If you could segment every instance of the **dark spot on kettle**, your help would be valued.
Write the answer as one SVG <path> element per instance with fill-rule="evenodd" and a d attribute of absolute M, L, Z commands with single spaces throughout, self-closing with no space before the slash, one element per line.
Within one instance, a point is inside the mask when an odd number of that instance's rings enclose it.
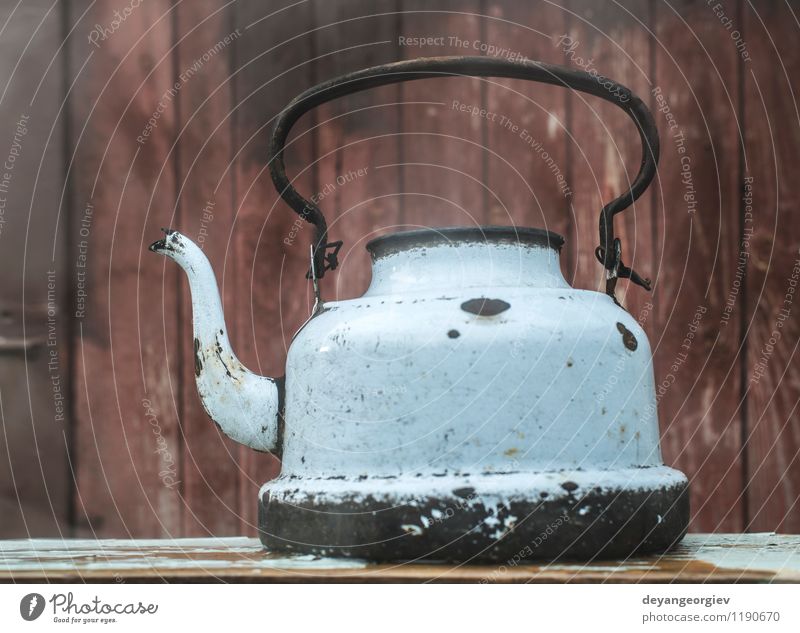
<path fill-rule="evenodd" d="M 454 339 L 459 337 L 461 333 L 457 330 L 453 329 L 451 329 L 447 334 L 449 338 Z"/>
<path fill-rule="evenodd" d="M 463 302 L 460 306 L 462 310 L 483 317 L 490 317 L 495 316 L 507 310 L 511 307 L 508 302 L 498 299 L 476 298 Z"/>
<path fill-rule="evenodd" d="M 627 329 L 625 325 L 620 322 L 616 323 L 618 331 L 622 334 L 623 343 L 627 349 L 631 351 L 635 351 L 638 347 L 638 342 L 637 340 L 631 331 Z"/>
<path fill-rule="evenodd" d="M 475 490 L 473 487 L 464 487 L 458 488 L 453 490 L 452 493 L 456 496 L 463 498 L 468 498 L 475 494 Z"/>
<path fill-rule="evenodd" d="M 194 355 L 195 375 L 199 377 L 202 370 L 202 361 L 200 357 L 200 342 L 196 337 L 194 340 Z"/>

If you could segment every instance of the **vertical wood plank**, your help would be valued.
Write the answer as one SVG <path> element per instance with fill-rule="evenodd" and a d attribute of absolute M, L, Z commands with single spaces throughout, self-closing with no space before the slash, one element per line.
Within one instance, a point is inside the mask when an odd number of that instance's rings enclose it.
<path fill-rule="evenodd" d="M 798 223 L 797 152 L 800 141 L 800 119 L 797 96 L 800 89 L 800 52 L 797 47 L 799 2 L 743 3 L 741 54 L 749 53 L 749 61 L 742 60 L 744 105 L 744 123 L 746 148 L 741 209 L 743 229 L 749 241 L 749 258 L 746 281 L 747 362 L 744 375 L 747 398 L 747 530 L 800 532 L 800 426 L 798 412 L 800 396 L 800 365 L 797 361 L 800 333 L 798 283 L 800 276 L 800 227 Z"/>
<path fill-rule="evenodd" d="M 175 203 L 174 163 L 167 157 L 174 142 L 176 111 L 172 54 L 172 2 L 158 0 L 140 4 L 115 31 L 108 28 L 115 19 L 114 6 L 98 2 L 82 17 L 69 43 L 75 88 L 70 117 L 75 149 L 69 173 L 78 231 L 84 218 L 88 221 L 85 315 L 75 321 L 75 389 L 77 498 L 76 507 L 77 533 L 94 536 L 167 536 L 181 533 L 180 462 L 181 446 L 178 432 L 179 368 L 175 291 L 179 272 L 173 263 L 148 253 L 147 246 L 171 222 Z M 87 7 L 76 2 L 70 9 L 77 18 Z M 107 29 L 101 38 L 96 24 Z"/>
<path fill-rule="evenodd" d="M 403 140 L 400 136 L 399 106 L 401 86 L 393 85 L 352 95 L 321 106 L 315 115 L 319 125 L 317 151 L 318 195 L 323 196 L 320 205 L 328 220 L 332 240 L 343 239 L 345 243 L 340 254 L 340 267 L 324 281 L 328 297 L 341 299 L 359 296 L 367 289 L 370 278 L 370 260 L 364 246 L 380 229 L 393 227 L 399 221 L 400 145 Z M 345 73 L 398 59 L 398 28 L 397 0 L 382 0 L 378 2 L 315 3 L 316 22 L 316 76 L 323 81 Z"/>
<path fill-rule="evenodd" d="M 402 177 L 404 194 L 401 206 L 402 221 L 406 228 L 480 225 L 486 223 L 485 194 L 485 158 L 482 146 L 485 142 L 485 120 L 453 109 L 453 101 L 481 109 L 485 104 L 485 82 L 479 79 L 455 78 L 415 80 L 402 85 L 403 105 L 402 121 L 404 137 L 403 152 L 404 167 Z M 443 0 L 433 4 L 419 0 L 402 0 L 403 13 L 399 38 L 421 38 L 423 45 L 401 44 L 399 55 L 405 59 L 442 55 L 481 55 L 472 45 L 484 41 L 482 34 L 481 3 L 476 0 L 461 2 Z"/>
<path fill-rule="evenodd" d="M 62 207 L 64 115 L 64 53 L 58 50 L 62 35 L 62 8 L 48 1 L 36 0 L 19 5 L 4 2 L 0 9 L 0 103 L 0 245 L 3 275 L 0 293 L 0 452 L 5 458 L 0 461 L 0 538 L 69 535 L 68 521 L 72 480 L 68 475 L 68 443 L 71 432 L 69 410 L 69 295 L 75 263 L 67 258 L 69 217 L 66 203 Z"/>
<path fill-rule="evenodd" d="M 242 33 L 232 27 L 232 5 L 218 0 L 203 0 L 179 4 L 177 8 L 177 75 L 190 77 L 180 92 L 179 107 L 177 159 L 179 198 L 179 228 L 199 245 L 210 259 L 220 282 L 224 269 L 234 264 L 231 234 L 233 219 L 231 110 L 233 89 L 230 74 L 230 63 L 235 43 Z M 208 419 L 197 394 L 193 364 L 191 360 L 192 322 L 191 306 L 186 279 L 181 276 L 181 329 L 178 343 L 181 356 L 181 428 L 183 433 L 182 474 L 185 505 L 183 535 L 231 535 L 240 533 L 238 499 L 239 467 L 239 446 L 229 439 Z M 235 321 L 234 283 L 229 282 L 221 286 L 227 321 Z"/>
<path fill-rule="evenodd" d="M 313 4 L 285 2 L 267 5 L 237 1 L 234 26 L 243 32 L 236 42 L 235 85 L 235 221 L 233 231 L 235 246 L 235 277 L 237 304 L 237 352 L 245 365 L 258 373 L 274 376 L 284 376 L 286 353 L 292 336 L 310 313 L 312 305 L 310 289 L 305 276 L 309 263 L 310 229 L 280 200 L 267 171 L 268 147 L 273 118 L 291 99 L 314 83 L 314 65 Z M 273 457 L 241 448 L 240 508 L 245 534 L 255 534 L 257 526 L 257 496 L 260 486 L 279 472 L 279 462 Z M 287 172 L 301 192 L 316 192 L 316 180 L 313 168 L 315 133 L 308 133 L 310 117 L 305 117 L 295 127 L 287 145 L 286 158 Z"/>
<path fill-rule="evenodd" d="M 517 80 L 494 79 L 486 86 L 487 102 L 487 151 L 488 223 L 495 225 L 517 225 L 544 228 L 566 236 L 571 191 L 568 182 L 566 107 L 569 93 L 563 88 Z M 548 2 L 516 3 L 494 1 L 488 4 L 486 22 L 487 44 L 508 59 L 524 58 L 558 64 L 563 64 L 563 52 L 557 44 L 558 37 L 566 32 L 566 11 Z"/>
<path fill-rule="evenodd" d="M 661 133 L 662 149 L 657 196 L 657 231 L 659 265 L 654 299 L 659 336 L 655 339 L 656 379 L 661 399 L 659 409 L 666 461 L 682 469 L 690 478 L 693 531 L 738 531 L 742 529 L 741 414 L 739 335 L 741 312 L 737 303 L 729 311 L 725 305 L 735 285 L 738 250 L 738 223 L 736 211 L 739 207 L 737 101 L 737 54 L 727 31 L 707 4 L 678 1 L 656 4 L 655 87 L 662 91 L 657 118 Z M 721 2 L 727 15 L 735 16 L 735 2 Z"/>
<path fill-rule="evenodd" d="M 600 209 L 629 188 L 639 169 L 642 149 L 634 124 L 619 108 L 605 101 L 581 94 L 572 94 L 571 99 L 571 129 L 573 137 L 570 148 L 572 184 L 574 188 L 568 254 L 574 271 L 573 286 L 604 291 L 604 272 L 594 253 L 599 240 L 597 231 Z M 564 54 L 566 64 L 579 69 L 598 72 L 624 84 L 647 103 L 652 80 L 650 67 L 649 4 L 646 0 L 630 0 L 601 7 L 587 0 L 572 0 L 569 4 L 572 13 L 567 37 L 559 37 L 556 44 Z M 615 219 L 615 230 L 622 243 L 624 262 L 646 277 L 651 276 L 652 243 L 652 198 L 646 194 Z M 646 291 L 623 281 L 617 285 L 618 299 L 646 328 L 650 327 L 644 308 L 652 299 Z"/>

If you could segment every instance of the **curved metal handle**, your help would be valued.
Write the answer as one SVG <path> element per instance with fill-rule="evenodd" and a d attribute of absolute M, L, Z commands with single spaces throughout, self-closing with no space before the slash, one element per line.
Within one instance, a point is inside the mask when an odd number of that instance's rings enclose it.
<path fill-rule="evenodd" d="M 534 61 L 511 61 L 490 57 L 435 57 L 396 62 L 360 70 L 319 84 L 301 93 L 285 107 L 277 117 L 270 144 L 270 175 L 279 194 L 300 217 L 317 227 L 312 250 L 312 269 L 308 275 L 315 279 L 321 278 L 326 271 L 337 267 L 337 254 L 342 242 L 327 242 L 327 222 L 318 206 L 300 195 L 286 176 L 284 156 L 285 143 L 292 127 L 303 114 L 321 104 L 355 92 L 398 82 L 445 76 L 499 77 L 530 80 L 569 88 L 603 98 L 624 110 L 637 125 L 643 152 L 640 169 L 629 190 L 603 207 L 599 222 L 600 245 L 595 254 L 607 271 L 607 291 L 612 297 L 617 278 L 628 278 L 649 290 L 651 282 L 622 264 L 620 241 L 614 237 L 613 217 L 631 205 L 645 190 L 654 177 L 659 156 L 658 132 L 651 113 L 642 101 L 627 88 L 604 76 L 566 67 Z"/>

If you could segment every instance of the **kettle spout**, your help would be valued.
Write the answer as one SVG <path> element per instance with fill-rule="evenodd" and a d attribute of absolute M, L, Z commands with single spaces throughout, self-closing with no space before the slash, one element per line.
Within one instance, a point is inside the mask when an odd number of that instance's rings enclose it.
<path fill-rule="evenodd" d="M 193 317 L 194 363 L 197 388 L 205 411 L 226 435 L 238 442 L 259 451 L 271 451 L 277 448 L 279 420 L 283 385 L 283 380 L 256 375 L 243 366 L 232 351 L 226 330 L 220 296 L 214 274 L 208 259 L 199 247 L 177 231 L 165 230 L 165 237 L 149 246 L 151 251 L 167 256 L 179 264 L 187 274 L 190 288 Z"/>

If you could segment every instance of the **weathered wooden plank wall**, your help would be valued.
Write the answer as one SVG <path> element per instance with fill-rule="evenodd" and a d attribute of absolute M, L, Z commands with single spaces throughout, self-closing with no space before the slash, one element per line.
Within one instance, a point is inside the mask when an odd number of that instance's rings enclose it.
<path fill-rule="evenodd" d="M 60 206 L 64 188 L 63 77 L 59 47 L 62 30 L 61 16 L 49 0 L 33 0 L 17 10 L 9 3 L 0 4 L 0 259 L 3 277 L 0 283 L 0 455 L 0 534 L 57 533 L 68 524 L 71 493 L 67 448 L 70 435 L 68 408 L 69 370 L 69 326 L 65 318 L 68 308 L 71 271 L 75 269 L 75 259 L 66 259 L 66 215 Z"/>
<path fill-rule="evenodd" d="M 178 99 L 178 114 L 175 152 L 178 193 L 175 224 L 200 244 L 206 254 L 217 262 L 233 262 L 230 238 L 234 217 L 234 175 L 232 167 L 234 121 L 232 117 L 234 91 L 231 74 L 231 57 L 226 49 L 240 36 L 232 22 L 230 8 L 216 0 L 205 0 L 177 5 L 174 58 L 177 75 L 193 73 L 189 81 L 183 83 Z M 208 425 L 202 406 L 196 394 L 193 365 L 182 361 L 191 344 L 191 309 L 184 276 L 181 276 L 180 330 L 178 344 L 180 355 L 175 361 L 180 373 L 180 415 L 182 435 L 181 468 L 182 492 L 186 504 L 182 526 L 185 534 L 199 535 L 235 532 L 239 528 L 238 503 L 239 481 L 238 446 L 221 433 L 215 425 Z M 221 286 L 226 314 L 236 314 L 235 285 L 229 276 Z"/>
<path fill-rule="evenodd" d="M 38 445 L 43 471 L 30 458 L 12 460 L 2 483 L 2 508 L 20 508 L 0 525 L 1 536 L 63 534 L 104 536 L 223 535 L 255 533 L 255 491 L 280 468 L 276 459 L 233 445 L 204 417 L 193 384 L 188 292 L 176 266 L 145 251 L 162 226 L 174 226 L 200 242 L 217 270 L 235 346 L 242 360 L 255 371 L 280 376 L 291 335 L 309 314 L 308 231 L 278 199 L 265 168 L 271 120 L 290 98 L 317 81 L 375 63 L 433 55 L 516 55 L 599 70 L 630 86 L 652 106 L 662 134 L 662 160 L 657 184 L 618 223 L 627 261 L 655 282 L 653 294 L 621 283 L 625 303 L 647 331 L 654 349 L 665 460 L 691 475 L 694 531 L 800 530 L 800 446 L 797 309 L 793 305 L 800 240 L 793 160 L 800 146 L 800 115 L 793 91 L 800 80 L 798 2 L 624 0 L 619 2 L 482 0 L 277 1 L 153 0 L 131 9 L 121 22 L 107 3 L 69 0 L 58 8 L 65 46 L 39 47 L 39 59 L 58 59 L 46 75 L 48 117 L 66 141 L 66 152 L 48 147 L 51 177 L 37 189 L 36 253 L 43 235 L 64 247 L 67 266 L 62 276 L 67 312 L 75 312 L 78 282 L 72 262 L 88 240 L 88 270 L 80 318 L 60 318 L 59 326 L 73 333 L 58 338 L 71 412 L 63 432 L 43 423 L 52 405 L 48 372 L 29 350 L 0 363 L 4 440 L 13 455 L 30 455 L 32 429 L 48 428 L 47 441 Z M 399 228 L 492 223 L 543 226 L 567 236 L 563 270 L 578 288 L 599 288 L 603 277 L 593 255 L 598 209 L 631 182 L 639 165 L 639 142 L 629 120 L 612 106 L 553 87 L 515 81 L 449 78 L 394 85 L 325 105 L 299 123 L 287 151 L 288 170 L 302 192 L 321 194 L 334 239 L 345 239 L 341 269 L 323 280 L 327 297 L 351 297 L 363 291 L 370 278 L 364 243 L 376 234 Z M 28 279 L 15 267 L 15 276 L 42 292 L 41 260 L 28 255 Z M 30 402 L 44 400 L 44 412 L 26 404 L 14 378 L 27 361 Z M 47 3 L 31 3 L 22 19 L 38 23 L 49 9 Z M 19 258 L 1 234 L 4 261 Z M 63 437 L 72 438 L 70 477 Z M 23 487 L 34 471 L 39 493 Z M 62 98 L 67 103 L 60 119 L 53 110 Z M 471 115 L 460 106 L 497 115 Z M 3 306 L 15 297 L 4 289 Z"/>
<path fill-rule="evenodd" d="M 739 249 L 748 254 L 743 339 L 747 350 L 742 368 L 745 453 L 745 494 L 747 508 L 745 529 L 800 532 L 800 426 L 797 407 L 800 400 L 800 364 L 797 357 L 800 327 L 797 285 L 800 274 L 800 223 L 798 219 L 797 150 L 800 139 L 798 93 L 800 86 L 800 53 L 797 46 L 798 3 L 767 3 L 757 11 L 743 11 L 743 31 L 752 61 L 743 69 L 743 122 L 745 146 L 741 167 L 742 179 L 752 179 L 750 193 L 742 192 L 740 222 L 746 243 Z"/>
<path fill-rule="evenodd" d="M 663 148 L 657 197 L 658 281 L 654 297 L 655 313 L 657 382 L 661 391 L 660 412 L 666 454 L 693 474 L 693 516 L 698 529 L 736 531 L 743 529 L 743 463 L 741 448 L 742 419 L 740 369 L 745 360 L 740 348 L 741 303 L 726 304 L 734 280 L 739 226 L 741 176 L 738 163 L 740 152 L 738 89 L 741 73 L 736 50 L 713 12 L 698 3 L 683 2 L 655 8 L 654 89 L 658 89 L 656 99 Z M 727 15 L 735 15 L 735 2 L 720 3 Z"/>
<path fill-rule="evenodd" d="M 177 169 L 174 148 L 178 114 L 175 105 L 172 43 L 175 17 L 170 1 L 143 2 L 114 33 L 93 43 L 89 39 L 92 30 L 115 23 L 114 7 L 107 3 L 71 3 L 69 17 L 76 29 L 66 44 L 70 47 L 70 144 L 72 148 L 68 174 L 71 184 L 73 223 L 72 247 L 85 210 L 92 207 L 84 317 L 75 320 L 73 387 L 75 498 L 75 533 L 92 536 L 145 533 L 178 534 L 182 529 L 181 489 L 178 484 L 181 447 L 179 428 L 180 395 L 178 302 L 174 291 L 179 280 L 175 268 L 147 255 L 148 240 L 171 222 L 175 207 Z"/>

